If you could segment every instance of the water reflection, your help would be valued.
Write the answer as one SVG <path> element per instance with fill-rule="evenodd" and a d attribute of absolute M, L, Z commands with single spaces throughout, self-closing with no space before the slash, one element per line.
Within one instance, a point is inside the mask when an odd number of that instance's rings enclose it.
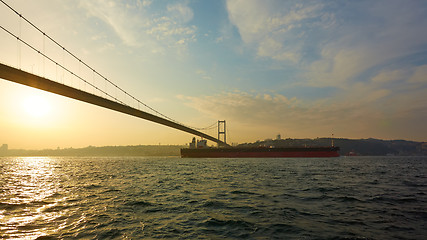
<path fill-rule="evenodd" d="M 0 163 L 0 232 L 10 237 L 25 238 L 33 239 L 47 234 L 52 231 L 42 226 L 58 217 L 58 212 L 45 210 L 64 200 L 60 196 L 60 185 L 57 174 L 55 172 L 55 168 L 57 164 L 57 160 L 49 157 L 22 157 L 18 158 L 3 159 Z"/>

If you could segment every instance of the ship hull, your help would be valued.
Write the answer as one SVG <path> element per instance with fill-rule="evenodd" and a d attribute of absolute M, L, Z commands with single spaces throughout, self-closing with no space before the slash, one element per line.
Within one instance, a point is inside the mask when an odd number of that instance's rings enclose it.
<path fill-rule="evenodd" d="M 286 148 L 240 148 L 235 147 L 231 148 L 211 148 L 181 149 L 181 157 L 184 158 L 310 158 L 333 157 L 339 157 L 339 147 L 308 147 Z"/>

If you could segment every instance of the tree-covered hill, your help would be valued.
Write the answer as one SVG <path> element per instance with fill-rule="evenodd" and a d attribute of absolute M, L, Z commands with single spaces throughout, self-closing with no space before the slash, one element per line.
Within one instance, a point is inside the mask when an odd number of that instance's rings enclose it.
<path fill-rule="evenodd" d="M 393 155 L 411 156 L 414 155 L 427 155 L 427 143 L 401 140 L 384 140 L 368 138 L 370 139 L 355 139 L 333 138 L 334 146 L 339 146 L 341 155 L 345 155 L 350 152 L 354 152 L 360 155 L 370 156 Z M 253 143 L 246 143 L 237 145 L 241 147 L 257 147 L 261 146 L 284 147 L 317 146 L 331 146 L 332 142 L 331 138 L 301 139 L 289 139 L 284 139 L 272 140 L 270 139 Z"/>
<path fill-rule="evenodd" d="M 135 146 L 113 146 L 95 147 L 91 146 L 83 148 L 71 148 L 36 150 L 25 150 L 0 148 L 0 156 L 180 156 L 180 149 L 189 146 L 175 145 L 137 145 Z M 383 156 L 387 155 L 410 156 L 419 156 L 423 155 L 427 156 L 427 143 L 401 140 L 383 140 L 368 138 L 370 139 L 355 139 L 333 138 L 334 146 L 340 146 L 340 155 L 345 155 L 350 152 L 354 152 L 358 155 L 369 156 Z M 237 145 L 240 147 L 285 147 L 318 146 L 331 146 L 332 142 L 332 138 L 300 139 L 289 139 L 279 139 L 275 140 L 269 139 L 262 141 L 257 141 L 253 143 L 245 143 Z"/>

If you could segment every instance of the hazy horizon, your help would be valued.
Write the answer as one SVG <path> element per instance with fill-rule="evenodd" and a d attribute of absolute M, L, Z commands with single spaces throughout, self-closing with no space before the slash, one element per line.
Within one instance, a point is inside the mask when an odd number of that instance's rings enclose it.
<path fill-rule="evenodd" d="M 93 148 L 114 147 L 124 147 L 147 146 L 151 147 L 180 146 L 188 146 L 190 141 L 185 143 L 179 144 L 164 144 L 160 143 L 156 144 L 147 144 L 125 145 L 97 145 L 75 146 L 65 146 L 63 147 L 59 146 L 55 147 L 37 148 L 39 149 L 33 148 L 34 149 L 26 148 L 15 148 L 6 143 L 0 143 L 0 147 L 6 144 L 9 150 L 22 150 L 26 151 L 28 150 L 32 151 L 53 150 L 77 149 L 81 149 L 93 147 Z M 410 142 L 427 143 L 424 141 L 418 141 L 403 139 L 386 139 L 366 138 L 354 139 L 350 138 L 346 138 L 335 138 L 334 139 L 357 140 L 361 140 L 374 139 L 384 141 L 406 141 Z M 250 142 L 246 142 L 234 143 L 237 144 L 243 144 L 260 142 L 272 140 L 277 140 L 274 138 L 268 138 L 266 139 L 258 139 Z M 312 140 L 316 140 L 316 138 L 290 138 L 296 140 L 302 140 L 307 139 Z M 217 146 L 217 144 L 212 142 L 208 142 L 208 146 Z M 321 139 L 327 139 L 331 137 L 318 137 Z M 279 140 L 287 140 L 283 138 Z"/>

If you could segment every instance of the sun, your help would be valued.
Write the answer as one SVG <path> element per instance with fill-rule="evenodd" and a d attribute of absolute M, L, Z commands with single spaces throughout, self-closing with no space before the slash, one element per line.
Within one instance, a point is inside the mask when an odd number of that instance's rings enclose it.
<path fill-rule="evenodd" d="M 23 102 L 23 107 L 26 113 L 30 116 L 36 118 L 41 118 L 46 117 L 49 113 L 51 109 L 51 105 L 47 99 L 41 96 L 37 95 L 26 96 Z"/>

